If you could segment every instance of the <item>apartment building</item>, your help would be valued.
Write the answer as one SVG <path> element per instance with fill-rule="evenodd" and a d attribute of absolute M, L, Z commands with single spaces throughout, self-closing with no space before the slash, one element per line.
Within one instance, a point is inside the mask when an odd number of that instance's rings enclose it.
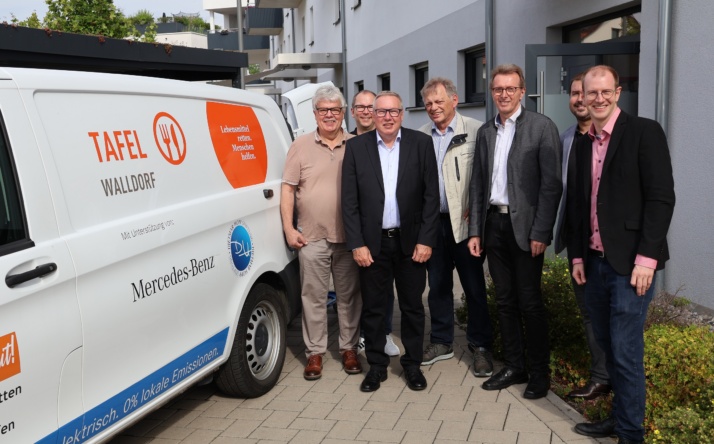
<path fill-rule="evenodd" d="M 306 82 L 331 81 L 342 88 L 348 100 L 360 89 L 397 91 L 403 98 L 405 107 L 404 126 L 415 128 L 429 121 L 418 93 L 424 82 L 435 75 L 452 78 L 459 88 L 460 112 L 483 121 L 495 115 L 487 91 L 489 70 L 499 63 L 516 63 L 525 69 L 527 91 L 524 106 L 552 117 L 561 131 L 574 123 L 567 106 L 570 78 L 590 65 L 602 63 L 613 65 L 620 72 L 623 91 L 619 105 L 628 112 L 657 119 L 667 131 L 674 168 L 677 203 L 669 237 L 671 260 L 657 279 L 666 291 L 678 291 L 699 305 L 714 310 L 714 275 L 710 269 L 714 258 L 714 243 L 706 228 L 714 218 L 714 190 L 714 181 L 707 173 L 711 144 L 708 132 L 712 85 L 708 75 L 714 68 L 714 44 L 706 37 L 714 17 L 714 4 L 706 0 L 589 0 L 453 0 L 437 2 L 428 0 L 256 0 L 244 7 L 246 35 L 264 35 L 269 43 L 250 63 L 260 63 L 261 72 L 246 79 L 264 79 L 283 92 Z M 229 23 L 237 23 L 236 1 L 225 0 L 203 0 L 205 10 L 223 13 Z M 258 22 L 259 12 L 273 21 Z"/>

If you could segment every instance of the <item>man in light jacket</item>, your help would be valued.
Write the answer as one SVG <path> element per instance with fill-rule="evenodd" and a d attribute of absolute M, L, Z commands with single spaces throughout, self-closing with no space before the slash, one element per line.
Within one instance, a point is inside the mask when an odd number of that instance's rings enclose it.
<path fill-rule="evenodd" d="M 486 377 L 492 374 L 491 350 L 493 334 L 487 306 L 485 281 L 483 271 L 483 258 L 472 256 L 468 250 L 469 185 L 472 173 L 477 131 L 483 122 L 463 116 L 456 111 L 458 100 L 456 87 L 451 80 L 441 77 L 435 77 L 428 81 L 420 92 L 431 121 L 419 129 L 432 137 L 438 166 L 440 201 L 440 223 L 437 243 L 427 264 L 429 290 L 428 299 L 431 321 L 430 343 L 425 349 L 422 365 L 429 365 L 453 357 L 454 319 L 453 272 L 455 266 L 465 294 L 468 310 L 467 340 L 473 355 L 473 372 L 475 376 Z"/>

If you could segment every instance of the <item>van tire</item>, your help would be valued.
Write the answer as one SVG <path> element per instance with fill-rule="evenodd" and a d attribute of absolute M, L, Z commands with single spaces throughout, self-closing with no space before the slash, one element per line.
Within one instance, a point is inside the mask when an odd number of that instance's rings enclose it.
<path fill-rule="evenodd" d="M 283 302 L 278 292 L 272 287 L 263 283 L 258 283 L 251 290 L 246 300 L 238 322 L 229 360 L 217 371 L 216 380 L 217 387 L 224 393 L 231 396 L 250 398 L 262 396 L 275 386 L 281 374 L 286 354 L 286 316 Z"/>

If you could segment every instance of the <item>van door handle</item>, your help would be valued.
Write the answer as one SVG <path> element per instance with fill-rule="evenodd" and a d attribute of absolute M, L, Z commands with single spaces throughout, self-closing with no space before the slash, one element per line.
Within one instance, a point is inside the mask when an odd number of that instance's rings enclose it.
<path fill-rule="evenodd" d="M 48 264 L 38 265 L 35 269 L 27 271 L 22 273 L 11 275 L 7 275 L 5 279 L 6 285 L 11 288 L 25 282 L 44 276 L 53 272 L 57 270 L 57 265 L 54 263 L 46 263 Z"/>
<path fill-rule="evenodd" d="M 272 198 L 274 195 L 274 191 L 271 189 L 264 189 L 263 192 L 265 198 L 268 199 Z"/>

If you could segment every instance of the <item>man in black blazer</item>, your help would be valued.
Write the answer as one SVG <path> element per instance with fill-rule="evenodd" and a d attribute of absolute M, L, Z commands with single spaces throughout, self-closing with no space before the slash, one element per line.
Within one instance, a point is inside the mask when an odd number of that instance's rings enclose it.
<path fill-rule="evenodd" d="M 436 239 L 439 219 L 439 200 L 437 168 L 432 139 L 423 133 L 401 127 L 403 109 L 401 99 L 397 93 L 382 91 L 375 99 L 373 112 L 377 129 L 348 140 L 343 165 L 342 188 L 342 209 L 347 245 L 360 268 L 360 281 L 363 300 L 362 327 L 365 338 L 366 354 L 370 369 L 360 387 L 365 392 L 375 391 L 386 378 L 389 358 L 385 352 L 384 317 L 387 310 L 387 291 L 393 284 L 389 276 L 394 276 L 401 313 L 401 335 L 405 353 L 400 359 L 409 388 L 413 390 L 424 390 L 427 383 L 419 367 L 422 361 L 425 316 L 422 297 L 426 284 L 426 264 Z"/>
<path fill-rule="evenodd" d="M 666 237 L 672 216 L 675 200 L 671 161 L 665 134 L 657 122 L 623 113 L 617 105 L 622 89 L 619 85 L 617 72 L 609 66 L 602 65 L 589 68 L 584 78 L 585 101 L 593 122 L 588 135 L 580 139 L 576 148 L 575 195 L 568 194 L 568 218 L 572 217 L 574 234 L 568 248 L 572 262 L 572 274 L 577 283 L 585 286 L 585 299 L 596 339 L 605 352 L 614 396 L 611 417 L 601 422 L 576 424 L 576 432 L 593 437 L 617 435 L 620 443 L 642 443 L 644 438 L 645 388 L 643 329 L 648 307 L 654 292 L 655 270 L 662 269 L 668 256 Z"/>

